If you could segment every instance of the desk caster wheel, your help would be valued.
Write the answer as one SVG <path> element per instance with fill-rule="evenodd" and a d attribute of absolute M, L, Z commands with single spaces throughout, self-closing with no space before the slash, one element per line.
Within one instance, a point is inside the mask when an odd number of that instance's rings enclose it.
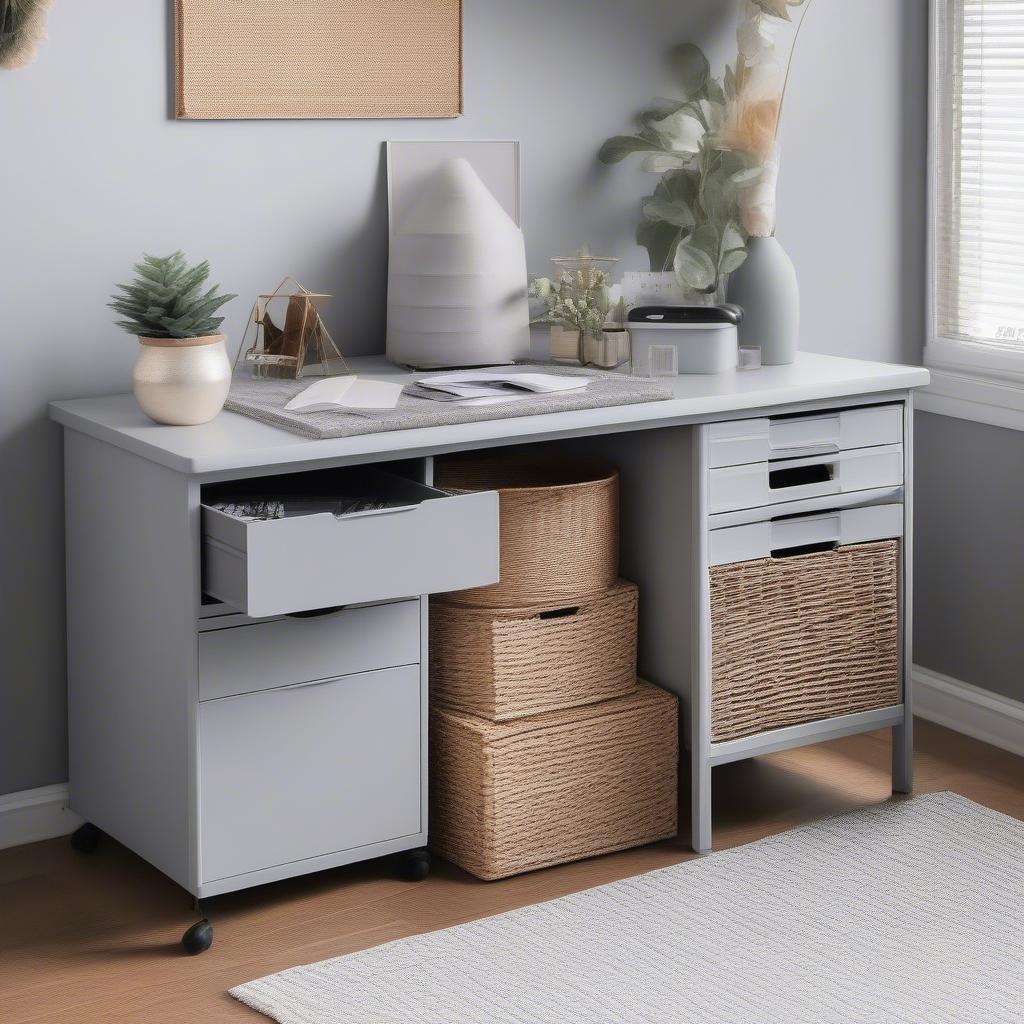
<path fill-rule="evenodd" d="M 92 853 L 96 850 L 103 835 L 102 831 L 92 823 L 86 822 L 77 829 L 71 836 L 71 845 L 74 850 L 84 853 Z"/>
<path fill-rule="evenodd" d="M 431 865 L 431 855 L 429 850 L 425 848 L 407 851 L 402 855 L 401 866 L 402 877 L 410 881 L 422 881 L 428 877 Z"/>
<path fill-rule="evenodd" d="M 204 952 L 210 948 L 213 942 L 213 929 L 209 921 L 204 919 L 188 928 L 182 936 L 181 944 L 186 953 L 193 956 Z"/>

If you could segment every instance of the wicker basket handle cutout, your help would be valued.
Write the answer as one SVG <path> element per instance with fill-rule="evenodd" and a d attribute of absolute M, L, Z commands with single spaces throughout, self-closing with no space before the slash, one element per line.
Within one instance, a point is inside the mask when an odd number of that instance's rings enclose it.
<path fill-rule="evenodd" d="M 537 613 L 536 618 L 543 621 L 563 619 L 575 616 L 580 610 L 580 606 L 569 607 L 542 611 Z"/>

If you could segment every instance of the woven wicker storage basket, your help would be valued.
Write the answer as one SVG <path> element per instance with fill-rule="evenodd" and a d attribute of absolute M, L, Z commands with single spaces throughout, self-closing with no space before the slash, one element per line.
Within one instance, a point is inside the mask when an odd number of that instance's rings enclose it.
<path fill-rule="evenodd" d="M 457 603 L 494 608 L 506 608 L 553 603 L 561 605 L 608 590 L 617 579 L 619 555 L 618 528 L 619 479 L 617 469 L 606 464 L 567 459 L 540 453 L 525 452 L 450 458 L 439 461 L 435 475 L 435 486 L 452 491 L 498 490 L 500 510 L 500 582 L 489 586 L 463 591 L 450 597 Z"/>
<path fill-rule="evenodd" d="M 431 714 L 431 795 L 430 844 L 435 851 L 480 878 L 490 880 L 668 838 L 677 834 L 677 704 L 675 696 L 642 681 L 631 696 L 567 711 L 550 712 L 511 723 L 497 724 L 452 709 L 434 708 Z"/>
<path fill-rule="evenodd" d="M 546 606 L 512 609 L 473 608 L 439 600 L 431 601 L 430 632 L 431 697 L 443 704 L 500 722 L 602 701 L 634 692 L 636 679 L 638 587 L 621 579 L 607 593 L 574 606 Z"/>
<path fill-rule="evenodd" d="M 796 724 L 890 706 L 900 701 L 898 606 L 899 544 L 894 540 L 846 546 L 836 550 L 780 559 L 761 559 L 711 568 L 710 575 L 712 635 L 712 740 L 728 740 Z"/>

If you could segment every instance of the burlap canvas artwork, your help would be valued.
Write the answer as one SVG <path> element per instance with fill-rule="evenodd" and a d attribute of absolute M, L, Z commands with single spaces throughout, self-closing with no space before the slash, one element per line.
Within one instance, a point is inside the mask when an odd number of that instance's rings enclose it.
<path fill-rule="evenodd" d="M 462 0 L 176 0 L 176 117 L 187 119 L 296 118 L 453 117 L 462 113 Z"/>

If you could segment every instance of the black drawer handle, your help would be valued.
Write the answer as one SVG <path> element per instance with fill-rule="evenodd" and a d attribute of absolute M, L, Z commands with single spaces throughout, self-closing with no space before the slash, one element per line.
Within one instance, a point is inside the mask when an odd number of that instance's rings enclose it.
<path fill-rule="evenodd" d="M 782 549 L 773 549 L 770 553 L 772 559 L 782 559 L 804 555 L 838 550 L 839 544 L 835 541 L 826 541 L 824 542 L 813 543 Z"/>
<path fill-rule="evenodd" d="M 572 617 L 580 611 L 579 606 L 539 612 L 537 618 L 541 620 L 549 620 Z"/>
<path fill-rule="evenodd" d="M 808 466 L 787 468 L 769 471 L 769 488 L 775 490 L 830 482 L 834 477 L 834 467 L 830 464 L 825 463 Z"/>

